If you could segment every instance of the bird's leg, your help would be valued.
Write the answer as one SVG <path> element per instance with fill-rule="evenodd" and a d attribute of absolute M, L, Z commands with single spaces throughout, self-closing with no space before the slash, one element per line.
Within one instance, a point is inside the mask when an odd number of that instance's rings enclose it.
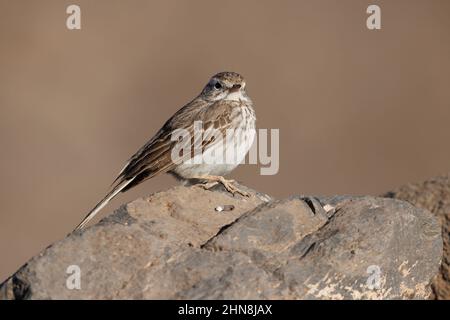
<path fill-rule="evenodd" d="M 243 196 L 249 197 L 248 193 L 242 190 L 241 190 L 234 185 L 235 180 L 228 180 L 221 176 L 207 175 L 203 176 L 199 176 L 194 178 L 195 179 L 203 180 L 207 180 L 208 182 L 200 184 L 201 187 L 207 190 L 215 186 L 220 183 L 224 186 L 226 190 L 234 195 L 236 193 L 240 194 Z"/>

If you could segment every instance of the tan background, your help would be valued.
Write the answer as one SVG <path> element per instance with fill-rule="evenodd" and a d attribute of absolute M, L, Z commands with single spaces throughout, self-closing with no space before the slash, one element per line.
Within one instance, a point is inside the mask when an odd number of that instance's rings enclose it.
<path fill-rule="evenodd" d="M 450 68 L 450 1 L 311 1 L 82 1 L 19 1 L 0 0 L 0 141 L 1 145 L 0 170 L 0 280 L 4 279 L 29 258 L 57 239 L 63 238 L 102 196 L 125 162 L 160 126 L 173 113 L 197 94 L 212 74 L 224 70 L 240 71 L 247 79 L 248 92 L 255 102 L 259 128 L 280 128 L 281 149 L 279 174 L 274 176 L 260 176 L 258 166 L 242 166 L 232 175 L 249 186 L 279 197 L 295 193 L 320 194 L 378 194 L 404 183 L 423 179 L 449 170 Z M 161 175 L 115 200 L 101 216 L 124 202 L 176 184 L 171 177 Z M 82 10 L 82 31 L 70 31 L 65 28 L 66 5 L 78 3 Z M 382 31 L 370 31 L 365 27 L 366 9 L 373 2 L 382 7 Z"/>

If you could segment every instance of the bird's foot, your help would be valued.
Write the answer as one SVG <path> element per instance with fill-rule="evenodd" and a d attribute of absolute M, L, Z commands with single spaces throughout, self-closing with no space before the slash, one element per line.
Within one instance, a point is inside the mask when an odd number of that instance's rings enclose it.
<path fill-rule="evenodd" d="M 207 176 L 203 177 L 199 177 L 196 179 L 207 180 L 208 182 L 198 185 L 206 190 L 208 190 L 220 183 L 221 184 L 222 184 L 227 191 L 234 195 L 236 193 L 237 193 L 245 197 L 249 197 L 251 195 L 250 194 L 240 189 L 234 185 L 235 181 L 236 180 L 228 180 L 221 176 Z"/>

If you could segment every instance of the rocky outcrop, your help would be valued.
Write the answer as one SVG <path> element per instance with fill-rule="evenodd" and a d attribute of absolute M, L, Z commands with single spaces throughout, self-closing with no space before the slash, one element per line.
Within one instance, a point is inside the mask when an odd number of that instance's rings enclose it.
<path fill-rule="evenodd" d="M 431 293 L 430 280 L 438 273 L 442 252 L 441 230 L 437 220 L 431 213 L 400 200 L 371 197 L 323 197 L 319 198 L 296 196 L 283 200 L 275 200 L 268 196 L 251 190 L 249 198 L 233 197 L 222 190 L 206 191 L 198 187 L 179 186 L 132 202 L 123 206 L 97 224 L 81 232 L 72 233 L 62 240 L 53 244 L 31 260 L 0 286 L 0 297 L 7 299 L 427 299 Z"/>
<path fill-rule="evenodd" d="M 442 235 L 444 247 L 444 251 L 442 263 L 439 275 L 432 281 L 433 294 L 435 299 L 450 300 L 450 174 L 446 174 L 420 183 L 415 183 L 406 185 L 386 194 L 385 196 L 407 201 L 420 208 L 424 208 L 434 213 L 441 223 L 442 227 Z"/>

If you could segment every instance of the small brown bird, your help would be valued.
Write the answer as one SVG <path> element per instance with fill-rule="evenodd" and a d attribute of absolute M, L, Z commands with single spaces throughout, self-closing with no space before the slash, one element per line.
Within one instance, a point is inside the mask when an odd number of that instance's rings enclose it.
<path fill-rule="evenodd" d="M 228 174 L 244 159 L 254 140 L 256 119 L 252 102 L 246 93 L 245 88 L 246 83 L 241 75 L 233 72 L 222 72 L 213 76 L 198 96 L 175 113 L 151 139 L 131 157 L 114 182 L 109 193 L 94 207 L 77 227 L 76 230 L 84 228 L 91 219 L 112 199 L 120 192 L 124 192 L 157 174 L 166 172 L 185 182 L 195 180 L 199 181 L 201 187 L 208 189 L 220 183 L 232 194 L 237 193 L 245 196 L 249 194 L 240 190 L 233 184 L 234 180 L 227 180 L 223 176 Z M 195 137 L 195 125 L 198 121 L 202 124 L 204 133 L 213 128 L 227 139 L 226 143 L 212 135 L 205 137 L 199 142 L 189 138 L 189 144 L 193 146 L 197 143 L 200 143 L 202 155 L 218 161 L 197 161 L 198 154 L 187 152 L 174 162 L 174 151 L 179 140 L 173 138 L 173 133 L 180 130 L 190 133 L 190 137 Z M 234 161 L 223 161 L 223 152 L 231 151 L 235 152 Z"/>

